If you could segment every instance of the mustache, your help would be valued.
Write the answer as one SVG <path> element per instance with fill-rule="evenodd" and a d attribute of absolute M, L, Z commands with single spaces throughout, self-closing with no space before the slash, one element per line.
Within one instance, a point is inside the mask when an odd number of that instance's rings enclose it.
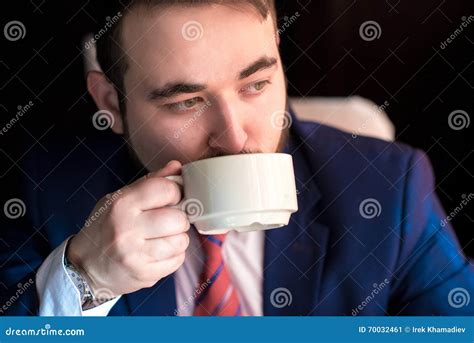
<path fill-rule="evenodd" d="M 246 154 L 263 153 L 262 149 L 249 149 L 243 148 L 240 152 L 236 153 L 230 153 L 220 149 L 208 150 L 199 157 L 196 161 L 211 158 L 223 156 L 235 155 L 242 154 Z M 289 128 L 285 128 L 282 133 L 279 141 L 278 146 L 275 152 L 282 152 L 287 144 L 290 135 Z"/>
<path fill-rule="evenodd" d="M 200 156 L 197 160 L 201 160 L 211 158 L 225 156 L 235 155 L 244 154 L 248 154 L 261 153 L 264 151 L 258 150 L 244 149 L 237 153 L 229 153 L 221 150 L 209 151 L 206 152 Z"/>

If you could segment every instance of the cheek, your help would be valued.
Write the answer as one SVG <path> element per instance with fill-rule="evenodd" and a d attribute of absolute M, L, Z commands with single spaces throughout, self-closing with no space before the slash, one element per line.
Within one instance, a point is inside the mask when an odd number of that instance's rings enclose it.
<path fill-rule="evenodd" d="M 156 107 L 147 103 L 148 104 L 135 104 L 131 103 L 129 107 L 127 104 L 127 123 L 131 135 L 135 132 L 136 139 L 147 140 L 148 144 L 153 146 L 157 143 L 163 144 L 163 142 L 168 142 L 172 140 L 174 133 L 178 131 L 180 125 L 179 121 L 168 116 L 159 113 Z"/>
<path fill-rule="evenodd" d="M 288 124 L 290 120 L 289 115 L 285 110 L 286 102 L 286 91 L 283 76 L 274 82 L 274 86 L 267 96 L 260 109 L 258 119 L 253 125 L 258 127 L 257 130 L 260 142 L 265 142 L 265 146 L 270 146 L 272 150 L 277 147 L 283 130 Z"/>
<path fill-rule="evenodd" d="M 276 129 L 270 125 L 266 127 L 265 131 L 263 133 L 263 138 L 262 140 L 267 148 L 267 152 L 274 152 L 279 143 L 282 132 L 282 130 L 278 129 Z"/>
<path fill-rule="evenodd" d="M 160 165 L 167 162 L 168 157 L 167 150 L 171 145 L 166 135 L 166 128 L 161 125 L 159 117 L 155 109 L 147 106 L 139 106 L 131 102 L 127 103 L 126 125 L 128 138 L 135 153 L 141 162 L 150 170 L 154 170 L 158 169 Z"/>
<path fill-rule="evenodd" d="M 261 150 L 263 152 L 274 152 L 279 142 L 281 135 L 281 130 L 276 128 L 272 126 L 272 111 L 268 111 L 263 114 L 260 112 L 258 116 L 256 115 L 253 117 L 259 119 L 253 119 L 248 127 L 247 132 L 249 139 L 248 144 L 250 148 Z"/>
<path fill-rule="evenodd" d="M 191 120 L 185 116 L 179 117 L 175 117 L 165 114 L 156 113 L 156 110 L 148 108 L 141 108 L 135 107 L 133 113 L 131 108 L 127 112 L 130 135 L 135 131 L 136 132 L 130 139 L 134 150 L 142 162 L 151 161 L 154 169 L 165 164 L 172 159 L 176 159 L 184 163 L 191 162 L 200 156 L 206 147 L 206 141 L 204 131 L 195 126 L 200 124 Z"/>
<path fill-rule="evenodd" d="M 140 142 L 147 141 L 149 144 L 154 145 L 155 140 L 159 140 L 162 136 L 159 131 L 159 127 L 157 124 L 157 116 L 152 109 L 147 106 L 134 105 L 131 101 L 129 106 L 127 103 L 127 113 L 126 117 L 129 134 L 130 139 L 135 142 Z"/>
<path fill-rule="evenodd" d="M 286 91 L 285 81 L 282 73 L 279 73 L 277 77 L 274 78 L 273 83 L 270 87 L 268 91 L 263 98 L 264 100 L 261 104 L 260 113 L 264 114 L 267 124 L 271 126 L 272 120 L 272 116 L 275 116 L 279 113 L 284 112 L 285 108 L 287 96 Z"/>

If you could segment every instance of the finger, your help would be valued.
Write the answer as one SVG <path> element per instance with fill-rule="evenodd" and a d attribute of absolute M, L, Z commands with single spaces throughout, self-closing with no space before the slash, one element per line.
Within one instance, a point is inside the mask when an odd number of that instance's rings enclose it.
<path fill-rule="evenodd" d="M 181 233 L 179 234 L 150 240 L 146 240 L 143 248 L 143 252 L 146 256 L 148 261 L 153 262 L 164 260 L 180 254 L 184 252 L 189 245 L 189 237 L 187 233 Z"/>
<path fill-rule="evenodd" d="M 122 191 L 124 195 L 128 193 L 131 188 L 133 192 L 133 188 L 149 179 L 156 178 L 160 178 L 173 175 L 180 175 L 181 173 L 182 164 L 176 160 L 170 160 L 164 167 L 157 171 L 150 172 L 132 183 L 123 189 Z"/>
<path fill-rule="evenodd" d="M 127 187 L 125 196 L 129 198 L 131 206 L 135 205 L 141 210 L 147 210 L 172 205 L 178 204 L 182 196 L 182 189 L 178 184 L 170 180 L 163 178 L 166 176 L 180 174 L 182 166 L 180 162 L 175 160 L 172 160 L 161 170 L 147 174 Z"/>
<path fill-rule="evenodd" d="M 177 205 L 181 200 L 182 196 L 182 190 L 178 184 L 170 180 L 163 178 L 150 178 L 139 183 L 129 188 L 128 197 L 130 206 L 135 207 L 142 211 L 161 208 L 167 206 Z"/>
<path fill-rule="evenodd" d="M 164 208 L 155 209 L 144 211 L 137 217 L 137 227 L 140 227 L 142 231 L 142 236 L 146 239 L 154 239 L 174 235 L 188 231 L 190 227 L 189 221 L 185 213 L 179 209 L 163 207 Z"/>
<path fill-rule="evenodd" d="M 185 254 L 184 252 L 180 254 L 167 259 L 156 262 L 151 262 L 153 263 L 148 264 L 147 269 L 149 270 L 150 276 L 153 280 L 158 280 L 167 276 L 171 274 L 177 270 L 183 263 L 185 259 Z"/>

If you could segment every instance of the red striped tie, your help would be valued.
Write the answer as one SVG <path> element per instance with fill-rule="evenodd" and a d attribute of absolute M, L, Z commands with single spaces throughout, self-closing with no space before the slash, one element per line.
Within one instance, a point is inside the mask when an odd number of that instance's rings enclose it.
<path fill-rule="evenodd" d="M 196 316 L 241 316 L 241 309 L 236 289 L 232 286 L 229 274 L 222 258 L 222 246 L 226 236 L 224 233 L 219 235 L 199 235 L 205 257 L 205 261 L 198 288 L 200 291 L 196 299 L 194 314 Z"/>

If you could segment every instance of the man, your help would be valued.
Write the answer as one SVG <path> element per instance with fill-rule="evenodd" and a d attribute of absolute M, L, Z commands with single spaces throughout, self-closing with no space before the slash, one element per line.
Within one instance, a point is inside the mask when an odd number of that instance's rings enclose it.
<path fill-rule="evenodd" d="M 451 227 L 443 222 L 445 215 L 434 192 L 432 169 L 423 154 L 406 146 L 351 135 L 314 123 L 299 122 L 287 104 L 285 77 L 279 53 L 274 4 L 270 1 L 129 1 L 120 20 L 97 40 L 98 60 L 104 73 L 90 72 L 87 79 L 88 89 L 102 114 L 106 113 L 115 136 L 104 132 L 79 141 L 65 137 L 52 138 L 47 153 L 39 152 L 24 167 L 37 185 L 24 181 L 21 196 L 29 210 L 18 221 L 9 221 L 3 238 L 1 278 L 9 290 L 3 294 L 9 298 L 16 285 L 36 281 L 2 312 L 17 315 L 420 315 L 474 315 L 469 296 L 474 292 L 474 272 L 459 246 Z M 287 227 L 267 231 L 200 237 L 181 210 L 167 206 L 178 204 L 182 196 L 179 185 L 163 177 L 179 174 L 184 163 L 215 156 L 280 151 L 293 154 L 299 208 Z M 287 125 L 275 125 L 275 114 L 284 116 Z M 216 260 L 221 267 L 210 274 L 205 273 Z M 466 297 L 460 305 L 459 295 Z"/>

